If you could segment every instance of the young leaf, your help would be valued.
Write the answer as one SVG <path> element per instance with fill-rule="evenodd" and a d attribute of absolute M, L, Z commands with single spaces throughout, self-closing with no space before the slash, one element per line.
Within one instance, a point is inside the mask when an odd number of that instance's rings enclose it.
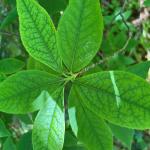
<path fill-rule="evenodd" d="M 22 69 L 25 65 L 23 61 L 13 58 L 8 58 L 0 60 L 0 73 L 9 74 L 15 73 L 16 72 Z"/>
<path fill-rule="evenodd" d="M 26 49 L 32 57 L 47 65 L 53 69 L 59 72 L 61 72 L 61 59 L 60 59 L 56 45 L 55 27 L 54 26 L 49 16 L 45 10 L 34 0 L 17 0 L 17 8 L 19 16 L 20 30 L 22 41 Z"/>
<path fill-rule="evenodd" d="M 33 146 L 34 150 L 43 150 L 41 149 L 48 150 L 62 150 L 64 141 L 65 126 L 65 122 L 63 106 L 63 90 L 62 88 L 58 88 L 60 89 L 56 90 L 54 95 L 52 99 L 48 93 L 45 94 L 46 103 L 42 109 L 41 109 L 36 118 L 34 123 L 33 132 Z"/>
<path fill-rule="evenodd" d="M 150 91 L 150 86 L 146 81 L 139 77 L 133 74 L 125 72 L 117 71 L 115 72 L 111 71 L 109 72 L 103 72 L 97 73 L 90 75 L 77 79 L 74 83 L 73 91 L 80 93 L 80 99 L 87 108 L 92 111 L 96 114 L 115 124 L 120 126 L 138 129 L 146 129 L 150 127 Z"/>
<path fill-rule="evenodd" d="M 89 150 L 104 150 L 106 149 L 111 150 L 113 146 L 112 134 L 110 129 L 105 122 L 101 118 L 97 116 L 86 108 L 86 106 L 83 102 L 82 97 L 81 97 L 79 92 L 74 89 L 72 89 L 69 98 L 69 113 L 71 126 L 73 127 L 72 129 L 73 129 L 77 137 L 85 146 Z M 74 128 L 75 127 L 76 125 L 76 128 Z M 73 119 L 74 118 L 76 119 Z"/>
<path fill-rule="evenodd" d="M 44 90 L 48 91 L 51 95 L 62 83 L 62 78 L 55 76 L 45 72 L 39 71 L 24 71 L 20 72 L 7 78 L 6 80 L 1 83 L 0 88 L 0 111 L 7 112 L 7 113 L 20 114 L 34 111 L 38 109 L 42 106 L 43 100 L 42 98 L 40 99 L 35 100 L 41 93 Z"/>
<path fill-rule="evenodd" d="M 57 34 L 58 46 L 63 61 L 69 70 L 73 72 L 77 72 L 78 71 L 87 65 L 92 59 L 94 57 L 100 46 L 101 41 L 102 37 L 103 24 L 102 17 L 99 4 L 99 0 L 70 0 L 69 6 L 68 7 L 64 13 L 60 21 Z"/>

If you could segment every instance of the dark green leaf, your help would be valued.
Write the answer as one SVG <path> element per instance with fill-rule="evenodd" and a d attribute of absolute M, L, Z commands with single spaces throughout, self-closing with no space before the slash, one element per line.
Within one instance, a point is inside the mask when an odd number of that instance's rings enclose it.
<path fill-rule="evenodd" d="M 7 78 L 5 74 L 1 73 L 0 74 L 0 82 L 1 82 L 3 81 Z"/>
<path fill-rule="evenodd" d="M 16 150 L 16 147 L 11 137 L 8 137 L 4 143 L 3 145 L 3 149 L 1 150 Z"/>
<path fill-rule="evenodd" d="M 38 0 L 41 5 L 47 10 L 50 15 L 51 15 L 60 11 L 63 11 L 65 8 L 67 4 L 67 0 Z"/>
<path fill-rule="evenodd" d="M 131 149 L 132 142 L 133 140 L 134 130 L 126 128 L 125 128 L 111 124 L 109 124 L 110 127 L 112 131 L 114 136 L 118 139 L 127 147 L 128 147 L 129 150 Z"/>
<path fill-rule="evenodd" d="M 148 71 L 150 67 L 150 61 L 145 61 L 147 62 L 142 62 L 138 64 L 133 65 L 127 68 L 126 71 L 128 71 L 137 75 L 145 79 L 146 79 L 148 75 Z"/>
<path fill-rule="evenodd" d="M 32 150 L 33 149 L 32 146 L 32 142 L 31 138 L 32 136 L 31 132 L 27 132 L 29 133 L 24 134 L 19 141 L 17 145 L 17 150 Z"/>
<path fill-rule="evenodd" d="M 5 137 L 6 137 L 10 136 L 10 132 L 9 131 L 6 127 L 3 121 L 0 119 L 0 138 Z"/>
<path fill-rule="evenodd" d="M 7 16 L 2 22 L 0 26 L 0 30 L 4 29 L 5 28 L 11 24 L 17 17 L 17 12 L 16 7 L 14 8 L 9 12 Z"/>
<path fill-rule="evenodd" d="M 75 146 L 65 147 L 64 146 L 63 150 L 88 150 L 82 146 L 77 145 L 73 145 Z"/>
<path fill-rule="evenodd" d="M 15 73 L 16 72 L 22 69 L 25 65 L 23 61 L 13 58 L 8 58 L 0 60 L 0 73 L 9 74 Z"/>

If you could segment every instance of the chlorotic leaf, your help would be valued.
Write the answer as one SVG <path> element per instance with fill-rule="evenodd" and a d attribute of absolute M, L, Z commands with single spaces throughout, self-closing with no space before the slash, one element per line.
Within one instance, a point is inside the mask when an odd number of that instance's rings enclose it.
<path fill-rule="evenodd" d="M 56 90 L 53 96 L 53 98 L 48 94 L 45 95 L 46 102 L 44 106 L 40 111 L 37 116 L 34 123 L 33 132 L 33 146 L 34 150 L 62 150 L 64 141 L 65 125 L 64 111 L 63 104 L 63 91 L 61 87 L 60 89 Z"/>
<path fill-rule="evenodd" d="M 102 37 L 103 24 L 102 17 L 100 9 L 99 0 L 70 0 L 68 8 L 65 11 L 60 21 L 58 28 L 57 41 L 58 39 L 58 47 L 63 61 L 69 70 L 73 72 L 77 72 L 78 71 L 84 67 L 89 64 L 89 63 L 95 55 L 98 50 L 99 49 Z"/>
<path fill-rule="evenodd" d="M 9 74 L 15 73 L 16 72 L 22 69 L 25 65 L 26 64 L 22 61 L 14 58 L 6 58 L 1 60 L 0 61 L 0 73 Z"/>
<path fill-rule="evenodd" d="M 55 36 L 56 31 L 54 26 L 50 18 L 50 17 L 44 9 L 34 0 L 17 0 L 17 8 L 19 16 L 20 30 L 22 41 L 26 49 L 32 57 L 47 65 L 51 68 L 59 72 L 61 72 L 61 60 L 58 53 L 56 42 L 56 34 Z"/>
<path fill-rule="evenodd" d="M 45 72 L 39 71 L 23 71 L 9 77 L 0 84 L 0 111 L 10 113 L 16 114 L 20 114 L 30 112 L 37 110 L 41 107 L 43 100 L 42 102 L 42 98 L 37 98 L 39 99 L 35 100 L 41 93 L 44 90 L 48 91 L 51 95 L 62 83 L 62 78 L 50 74 Z"/>
<path fill-rule="evenodd" d="M 104 150 L 106 149 L 111 150 L 113 146 L 112 133 L 110 129 L 105 122 L 101 118 L 97 116 L 86 108 L 86 105 L 84 105 L 82 98 L 80 95 L 80 93 L 74 88 L 73 88 L 69 97 L 69 109 L 70 123 L 73 128 L 72 128 L 76 135 L 79 140 L 80 141 L 86 146 L 88 150 Z M 75 124 L 74 126 L 75 123 L 77 126 L 77 128 L 74 128 Z M 73 119 L 71 118 L 75 118 L 74 121 L 72 121 Z"/>
<path fill-rule="evenodd" d="M 139 77 L 133 74 L 125 72 L 118 71 L 112 72 L 114 71 L 107 71 L 105 72 L 101 72 L 86 76 L 76 80 L 74 83 L 74 90 L 79 93 L 80 93 L 80 100 L 82 97 L 82 101 L 85 106 L 96 114 L 109 121 L 114 124 L 125 127 L 127 127 L 135 129 L 146 129 L 150 127 L 150 95 L 149 90 L 150 92 L 150 86 L 146 81 Z"/>

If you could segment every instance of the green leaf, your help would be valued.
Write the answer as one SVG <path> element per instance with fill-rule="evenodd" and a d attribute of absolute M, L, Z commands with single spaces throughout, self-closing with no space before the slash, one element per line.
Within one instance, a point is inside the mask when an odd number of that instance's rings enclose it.
<path fill-rule="evenodd" d="M 2 150 L 16 150 L 16 147 L 11 137 L 8 137 L 4 143 L 3 146 Z"/>
<path fill-rule="evenodd" d="M 104 150 L 106 149 L 111 150 L 113 145 L 112 135 L 111 131 L 105 122 L 101 118 L 97 116 L 88 109 L 87 108 L 83 101 L 81 95 L 80 97 L 80 92 L 73 88 L 69 97 L 69 113 L 70 123 L 75 134 L 79 140 L 80 141 L 86 146 L 88 150 Z"/>
<path fill-rule="evenodd" d="M 118 125 L 135 129 L 146 129 L 150 127 L 150 95 L 149 90 L 150 92 L 150 86 L 146 81 L 139 77 L 133 74 L 125 72 L 118 71 L 114 72 L 112 71 L 108 71 L 110 72 L 101 72 L 86 76 L 76 80 L 74 83 L 74 88 L 73 86 L 74 91 L 80 93 L 80 101 L 82 100 L 83 103 L 87 108 L 103 118 L 117 125 Z"/>
<path fill-rule="evenodd" d="M 45 72 L 39 71 L 23 71 L 21 72 L 20 72 L 11 76 L 1 83 L 0 88 L 0 111 L 8 113 L 19 114 L 23 114 L 28 112 L 32 112 L 39 109 L 42 106 L 43 102 L 42 95 L 41 98 L 36 99 L 41 93 L 44 90 L 48 91 L 51 95 L 62 83 L 62 78 L 50 74 Z"/>
<path fill-rule="evenodd" d="M 127 68 L 126 71 L 133 73 L 145 79 L 146 79 L 148 75 L 148 71 L 150 67 L 150 61 L 144 61 L 146 62 L 142 62 L 138 64 L 133 65 Z"/>
<path fill-rule="evenodd" d="M 19 16 L 20 30 L 22 41 L 26 49 L 32 57 L 48 66 L 53 69 L 59 72 L 61 72 L 61 59 L 60 59 L 56 44 L 56 37 L 55 35 L 56 31 L 54 26 L 50 18 L 50 17 L 44 9 L 34 0 L 17 0 L 17 7 Z"/>
<path fill-rule="evenodd" d="M 118 56 L 118 54 L 114 54 L 109 60 L 108 58 L 108 65 L 107 63 L 109 70 L 123 70 L 128 66 L 134 64 L 135 62 L 133 59 L 133 58 L 125 56 L 119 54 Z"/>
<path fill-rule="evenodd" d="M 47 10 L 50 15 L 51 15 L 60 11 L 63 11 L 65 8 L 67 4 L 66 0 L 38 0 L 41 5 Z"/>
<path fill-rule="evenodd" d="M 5 137 L 6 137 L 10 136 L 10 132 L 9 131 L 6 127 L 3 121 L 0 119 L 0 138 Z"/>
<path fill-rule="evenodd" d="M 42 63 L 41 63 L 33 58 L 34 57 L 29 57 L 27 65 L 27 69 L 32 70 L 38 70 L 45 71 L 52 74 L 58 75 L 60 73 L 56 72 L 47 66 Z"/>
<path fill-rule="evenodd" d="M 32 136 L 31 132 L 29 132 L 27 133 L 22 136 L 17 144 L 17 150 L 32 150 L 33 149 L 32 146 L 32 142 L 31 138 Z"/>
<path fill-rule="evenodd" d="M 68 131 L 66 131 L 65 134 L 64 146 L 67 147 L 73 146 L 77 144 L 77 140 L 75 136 L 74 136 L 72 132 Z"/>
<path fill-rule="evenodd" d="M 130 150 L 131 150 L 131 147 L 133 139 L 134 134 L 134 130 L 126 128 L 125 128 L 118 126 L 117 126 L 113 124 L 109 124 L 110 127 L 112 131 L 114 136 L 118 139 Z"/>
<path fill-rule="evenodd" d="M 11 24 L 17 17 L 17 12 L 16 7 L 14 8 L 7 14 L 6 18 L 4 18 L 4 19 L 0 25 L 0 30 L 1 30 L 5 28 Z"/>
<path fill-rule="evenodd" d="M 37 116 L 34 123 L 33 132 L 33 146 L 34 150 L 43 150 L 41 149 L 48 150 L 62 150 L 64 141 L 65 126 L 64 111 L 64 107 L 63 109 L 64 104 L 63 99 L 63 90 L 62 88 L 58 88 L 60 89 L 56 90 L 54 95 L 53 98 L 47 93 L 45 95 L 46 104 L 44 106 L 40 111 Z"/>
<path fill-rule="evenodd" d="M 150 7 L 150 1 L 149 0 L 145 0 L 144 3 L 144 4 L 146 7 Z"/>
<path fill-rule="evenodd" d="M 77 140 L 77 139 L 74 135 L 70 128 L 69 127 L 69 131 L 68 129 L 65 133 L 65 138 L 63 150 L 87 150 L 84 146 L 83 148 L 83 144 Z"/>
<path fill-rule="evenodd" d="M 22 69 L 25 65 L 23 61 L 13 58 L 7 58 L 0 60 L 0 73 L 9 74 L 15 73 L 16 72 Z"/>
<path fill-rule="evenodd" d="M 92 59 L 96 54 L 100 46 L 101 41 L 102 37 L 103 23 L 102 17 L 99 4 L 99 0 L 70 0 L 69 6 L 68 7 L 65 11 L 60 21 L 57 34 L 58 46 L 63 61 L 69 70 L 73 72 L 77 72 L 78 71 L 84 67 L 89 64 Z"/>
<path fill-rule="evenodd" d="M 88 150 L 82 146 L 76 145 L 73 146 L 65 147 L 64 146 L 63 150 Z"/>
<path fill-rule="evenodd" d="M 0 83 L 6 79 L 7 78 L 5 74 L 1 73 L 0 74 Z"/>

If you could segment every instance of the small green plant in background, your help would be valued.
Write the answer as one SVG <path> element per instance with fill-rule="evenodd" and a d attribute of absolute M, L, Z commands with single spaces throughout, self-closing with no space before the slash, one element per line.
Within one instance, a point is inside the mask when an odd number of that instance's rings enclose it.
<path fill-rule="evenodd" d="M 87 76 L 85 73 L 86 68 L 91 62 L 98 51 L 102 40 L 103 30 L 103 21 L 101 11 L 98 0 L 70 0 L 69 5 L 62 16 L 56 30 L 51 19 L 45 10 L 34 0 L 17 0 L 17 8 L 19 16 L 20 30 L 21 38 L 24 46 L 28 52 L 33 57 L 30 62 L 38 62 L 39 66 L 43 65 L 47 71 L 31 70 L 22 71 L 10 76 L 0 84 L 0 111 L 11 114 L 25 114 L 39 111 L 34 121 L 32 136 L 33 149 L 38 150 L 59 150 L 66 149 L 103 150 L 113 150 L 113 134 L 124 127 L 134 129 L 138 129 L 142 130 L 150 128 L 150 85 L 143 79 L 133 74 L 123 71 L 104 71 L 91 73 Z M 131 146 L 130 139 L 133 135 L 133 131 L 129 129 L 124 129 L 124 133 L 129 133 L 129 141 L 126 141 L 122 135 L 117 134 L 116 137 L 120 137 L 130 149 Z M 68 129 L 70 126 L 75 136 L 68 134 Z M 114 125 L 121 126 L 120 128 Z M 73 144 L 75 146 L 69 146 Z"/>

